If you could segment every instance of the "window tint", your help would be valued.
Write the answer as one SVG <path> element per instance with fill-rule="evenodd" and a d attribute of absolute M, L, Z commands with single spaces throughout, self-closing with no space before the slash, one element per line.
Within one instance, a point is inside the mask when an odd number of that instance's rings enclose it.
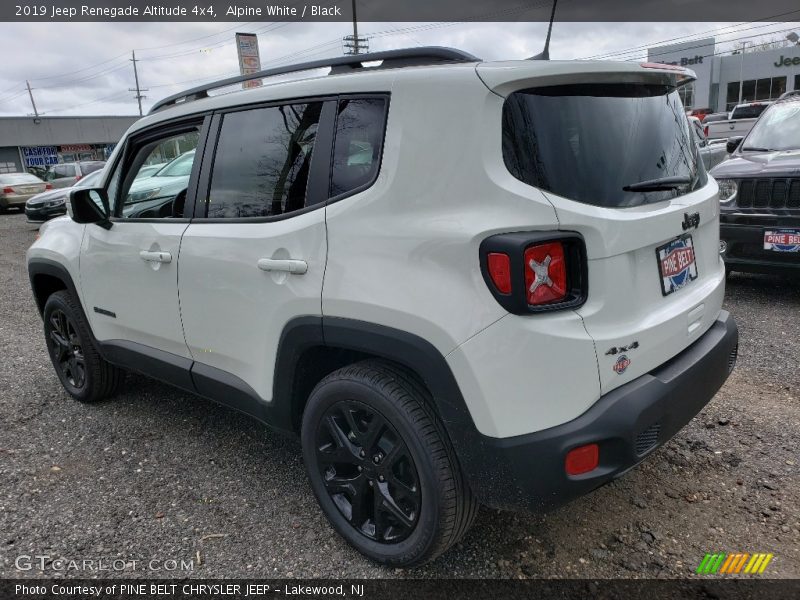
<path fill-rule="evenodd" d="M 120 182 L 124 183 L 115 204 L 119 205 L 119 200 L 122 199 L 121 206 L 116 207 L 115 214 L 123 218 L 180 218 L 184 216 L 184 208 L 188 186 L 199 138 L 199 132 L 196 128 L 145 143 L 137 149 L 134 158 L 125 168 L 125 173 L 119 173 L 122 167 L 118 166 L 109 188 L 109 198 L 115 195 Z M 158 161 L 162 161 L 168 157 L 173 157 L 163 169 L 167 169 L 174 165 L 178 165 L 168 175 L 139 178 L 138 173 L 148 165 Z"/>
<path fill-rule="evenodd" d="M 310 103 L 279 106 L 229 113 L 224 115 L 216 150 L 208 199 L 207 218 L 236 218 L 277 216 L 305 208 L 306 190 L 312 154 L 323 103 Z"/>
<path fill-rule="evenodd" d="M 504 104 L 502 126 L 502 148 L 505 164 L 513 176 L 528 184 L 579 202 L 606 207 L 627 207 L 665 200 L 685 193 L 704 183 L 705 176 L 678 93 L 674 89 L 662 86 L 615 84 L 585 84 L 537 88 L 511 94 Z M 633 184 L 662 178 L 684 178 L 687 183 L 665 191 L 623 189 Z"/>
<path fill-rule="evenodd" d="M 386 102 L 384 98 L 343 99 L 339 104 L 334 149 L 334 157 L 331 177 L 330 196 L 335 197 L 369 184 L 376 178 L 380 164 L 385 122 Z"/>

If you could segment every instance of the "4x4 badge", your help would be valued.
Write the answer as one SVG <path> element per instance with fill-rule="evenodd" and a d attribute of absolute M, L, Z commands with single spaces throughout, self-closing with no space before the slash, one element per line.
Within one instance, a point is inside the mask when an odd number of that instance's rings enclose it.
<path fill-rule="evenodd" d="M 627 352 L 634 349 L 637 349 L 640 345 L 638 341 L 634 341 L 628 345 L 616 347 L 612 347 L 606 351 L 605 355 L 615 355 L 621 353 Z"/>

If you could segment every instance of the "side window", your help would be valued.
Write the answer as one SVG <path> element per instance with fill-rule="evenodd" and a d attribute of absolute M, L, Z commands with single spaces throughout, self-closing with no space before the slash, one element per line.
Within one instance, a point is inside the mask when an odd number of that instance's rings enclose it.
<path fill-rule="evenodd" d="M 199 128 L 193 128 L 186 131 L 147 141 L 134 148 L 133 159 L 117 166 L 109 187 L 109 198 L 115 199 L 113 215 L 124 218 L 180 218 L 184 216 L 184 209 L 189 180 L 195 160 L 195 152 L 199 142 Z M 154 164 L 157 168 L 150 176 L 140 177 L 140 172 L 149 170 Z"/>
<path fill-rule="evenodd" d="M 270 107 L 227 113 L 223 117 L 213 165 L 207 210 L 207 218 L 240 218 L 277 216 L 300 210 L 306 206 L 306 191 L 311 160 L 323 103 L 309 103 Z"/>
<path fill-rule="evenodd" d="M 386 99 L 382 98 L 343 99 L 339 104 L 335 136 L 333 164 L 331 176 L 330 197 L 334 197 L 371 184 L 377 176 L 380 164 L 386 117 Z"/>

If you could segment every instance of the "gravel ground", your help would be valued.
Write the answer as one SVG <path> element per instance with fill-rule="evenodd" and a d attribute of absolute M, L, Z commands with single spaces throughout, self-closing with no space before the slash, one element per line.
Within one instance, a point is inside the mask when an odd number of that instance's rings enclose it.
<path fill-rule="evenodd" d="M 62 389 L 46 355 L 40 321 L 29 290 L 23 255 L 36 233 L 20 214 L 0 214 L 0 346 L 5 352 L 0 379 L 0 577 L 43 576 L 41 569 L 19 572 L 13 566 L 19 555 L 48 555 L 54 559 L 125 559 L 129 565 L 117 575 L 223 577 L 682 577 L 691 574 L 705 552 L 773 552 L 775 556 L 766 573 L 774 577 L 800 577 L 800 479 L 798 475 L 800 406 L 800 285 L 797 280 L 738 275 L 730 279 L 726 303 L 742 331 L 738 369 L 709 406 L 670 442 L 627 476 L 555 512 L 537 516 L 483 510 L 465 540 L 431 565 L 412 571 L 384 569 L 365 560 L 334 534 L 316 505 L 305 477 L 298 440 L 273 434 L 255 422 L 212 403 L 136 375 L 129 375 L 125 392 L 112 401 L 89 407 L 70 400 Z M 193 561 L 193 572 L 175 572 L 169 560 Z M 163 570 L 149 573 L 145 565 L 154 558 Z M 52 565 L 46 564 L 46 576 L 54 576 Z"/>

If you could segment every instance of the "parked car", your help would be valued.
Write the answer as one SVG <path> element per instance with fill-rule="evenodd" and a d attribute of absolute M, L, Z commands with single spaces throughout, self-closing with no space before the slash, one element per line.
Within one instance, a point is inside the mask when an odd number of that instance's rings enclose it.
<path fill-rule="evenodd" d="M 6 173 L 0 175 L 0 209 L 4 209 L 13 207 L 24 210 L 25 203 L 29 198 L 46 190 L 52 187 L 47 184 L 36 176 L 29 173 Z"/>
<path fill-rule="evenodd" d="M 769 102 L 753 102 L 737 105 L 731 112 L 728 120 L 721 120 L 708 122 L 708 116 L 706 119 L 707 124 L 706 131 L 706 135 L 708 139 L 726 139 L 730 137 L 741 136 L 745 136 L 753 126 L 760 115 L 771 103 Z"/>
<path fill-rule="evenodd" d="M 136 179 L 142 179 L 150 177 L 167 164 L 165 163 L 157 163 L 159 164 L 147 165 L 142 167 L 136 175 Z"/>
<path fill-rule="evenodd" d="M 194 150 L 190 150 L 177 157 L 148 176 L 142 177 L 136 176 L 127 194 L 122 211 L 127 218 L 140 218 L 160 215 L 165 216 L 182 216 L 182 198 L 184 198 L 194 160 Z"/>
<path fill-rule="evenodd" d="M 44 179 L 51 184 L 53 188 L 65 188 L 71 186 L 85 176 L 95 171 L 102 169 L 105 164 L 105 161 L 78 161 L 80 162 L 63 163 L 51 165 L 45 173 Z"/>
<path fill-rule="evenodd" d="M 721 249 L 728 271 L 738 271 L 768 273 L 800 273 L 800 95 L 791 95 L 778 101 L 765 111 L 746 137 L 731 139 L 728 145 L 733 152 L 730 159 L 714 168 L 712 173 L 720 185 L 721 218 Z"/>
<path fill-rule="evenodd" d="M 28 221 L 32 223 L 38 223 L 46 221 L 52 218 L 66 214 L 66 201 L 70 190 L 74 188 L 89 187 L 99 184 L 101 174 L 102 170 L 93 172 L 74 183 L 72 187 L 55 189 L 38 194 L 29 199 L 25 204 L 25 213 Z"/>
<path fill-rule="evenodd" d="M 706 138 L 703 126 L 699 118 L 690 115 L 688 118 L 695 141 L 697 143 L 705 168 L 709 170 L 727 158 L 728 154 L 724 143 L 711 143 Z"/>
<path fill-rule="evenodd" d="M 52 364 L 67 393 L 81 402 L 97 402 L 121 389 L 123 369 L 133 369 L 240 410 L 273 427 L 298 434 L 312 490 L 334 529 L 364 555 L 389 566 L 419 565 L 441 554 L 465 535 L 480 505 L 541 512 L 568 502 L 626 473 L 674 435 L 709 402 L 735 365 L 738 335 L 734 320 L 722 307 L 726 275 L 719 253 L 718 187 L 706 174 L 685 118 L 678 88 L 694 80 L 693 72 L 672 65 L 526 60 L 490 63 L 451 48 L 416 48 L 326 59 L 270 71 L 279 75 L 330 67 L 330 73 L 209 97 L 208 91 L 244 82 L 248 75 L 219 81 L 161 100 L 122 137 L 98 186 L 71 191 L 69 219 L 49 220 L 28 252 L 28 268 Z M 172 147 L 198 151 L 181 157 L 189 180 L 136 202 L 161 201 L 150 214 L 129 212 L 132 191 L 146 195 L 143 181 L 170 179 L 164 172 L 136 182 L 138 167 Z M 182 219 L 174 218 L 183 193 Z"/>

